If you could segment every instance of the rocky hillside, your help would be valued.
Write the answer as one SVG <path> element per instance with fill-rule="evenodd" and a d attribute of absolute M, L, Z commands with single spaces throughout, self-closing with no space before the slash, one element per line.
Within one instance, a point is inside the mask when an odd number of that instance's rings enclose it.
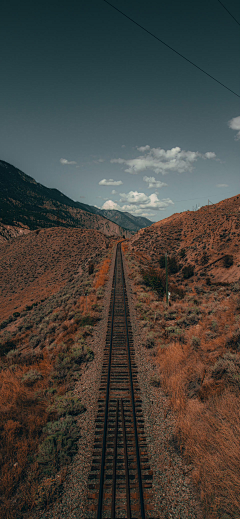
<path fill-rule="evenodd" d="M 4 226 L 11 226 L 10 234 L 13 233 L 19 234 L 16 228 L 23 228 L 32 230 L 40 228 L 47 228 L 56 226 L 65 227 L 77 227 L 85 229 L 94 229 L 102 232 L 107 235 L 123 236 L 128 237 L 132 234 L 117 224 L 100 215 L 94 213 L 90 206 L 72 200 L 56 189 L 50 189 L 38 183 L 31 177 L 25 174 L 6 162 L 0 161 L 0 222 Z M 9 234 L 8 229 L 4 227 L 1 231 L 2 240 L 7 239 Z"/>
<path fill-rule="evenodd" d="M 167 252 L 169 256 L 175 257 L 180 270 L 175 273 L 175 277 L 180 280 L 184 279 L 184 268 L 192 266 L 195 279 L 206 276 L 221 282 L 233 282 L 238 280 L 240 276 L 240 248 L 239 244 L 240 232 L 240 194 L 211 206 L 206 206 L 193 213 L 189 211 L 177 214 L 156 223 L 149 227 L 138 232 L 130 241 L 130 247 L 137 252 L 146 254 L 155 265 L 159 265 L 160 258 Z"/>
<path fill-rule="evenodd" d="M 144 217 L 138 216 L 134 216 L 127 212 L 123 212 L 116 210 L 105 210 L 92 207 L 95 213 L 105 217 L 112 221 L 116 222 L 120 226 L 130 231 L 137 232 L 142 228 L 149 227 L 153 222 L 148 219 Z"/>

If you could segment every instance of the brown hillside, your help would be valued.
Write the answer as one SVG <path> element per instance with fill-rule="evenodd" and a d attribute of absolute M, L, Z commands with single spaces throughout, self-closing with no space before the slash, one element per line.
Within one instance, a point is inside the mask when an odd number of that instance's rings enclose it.
<path fill-rule="evenodd" d="M 195 265 L 195 279 L 199 276 L 205 274 L 214 278 L 215 281 L 222 282 L 233 282 L 238 280 L 240 275 L 240 250 L 239 246 L 240 224 L 240 194 L 211 206 L 205 206 L 195 212 L 188 211 L 183 213 L 177 213 L 168 218 L 154 224 L 149 228 L 140 230 L 130 241 L 130 247 L 134 250 L 145 254 L 151 258 L 154 263 L 158 262 L 160 256 L 166 253 L 176 256 L 182 266 L 189 264 Z M 229 268 L 224 268 L 222 257 L 226 255 L 233 255 L 233 265 Z M 183 248 L 186 254 L 184 258 L 181 252 Z M 181 273 L 176 275 L 181 278 Z"/>
<path fill-rule="evenodd" d="M 97 256 L 108 247 L 110 239 L 103 234 L 93 230 L 50 228 L 33 231 L 28 234 L 6 242 L 0 246 L 0 275 L 1 279 L 0 308 L 1 320 L 5 319 L 14 312 L 21 312 L 25 307 L 46 298 L 55 293 L 68 281 L 70 277 L 80 273 L 82 264 L 90 262 L 93 257 Z"/>

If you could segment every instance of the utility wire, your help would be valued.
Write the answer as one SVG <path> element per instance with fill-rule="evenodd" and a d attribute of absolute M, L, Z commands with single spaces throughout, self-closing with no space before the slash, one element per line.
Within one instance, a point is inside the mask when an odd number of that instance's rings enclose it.
<path fill-rule="evenodd" d="M 240 95 L 235 92 L 215 78 L 187 58 L 173 48 L 162 40 L 148 30 L 133 19 L 120 10 L 112 4 L 106 0 L 102 0 L 106 3 L 133 23 L 139 27 L 151 36 L 157 40 L 171 50 L 181 57 L 186 61 L 202 72 L 209 77 L 229 91 L 239 98 L 240 98 Z"/>
<path fill-rule="evenodd" d="M 220 0 L 217 0 L 228 13 L 235 21 L 240 27 L 240 23 L 239 22 L 231 13 Z"/>

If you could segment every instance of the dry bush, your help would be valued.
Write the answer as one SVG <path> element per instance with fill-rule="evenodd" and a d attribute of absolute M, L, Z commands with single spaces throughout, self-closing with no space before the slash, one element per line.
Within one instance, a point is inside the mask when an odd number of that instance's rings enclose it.
<path fill-rule="evenodd" d="M 31 484 L 27 480 L 27 476 L 30 463 L 30 456 L 34 454 L 38 445 L 40 435 L 43 427 L 47 421 L 48 414 L 46 410 L 46 405 L 43 399 L 37 397 L 35 392 L 22 384 L 21 380 L 27 369 L 17 367 L 14 372 L 8 369 L 1 373 L 0 386 L 0 434 L 1 438 L 0 457 L 1 475 L 0 492 L 3 498 L 0 508 L 3 517 L 12 517 L 12 506 L 11 499 L 15 492 L 25 481 L 24 494 L 17 498 L 15 505 L 15 518 L 24 505 L 26 496 L 30 491 Z M 40 390 L 43 386 L 43 381 L 36 382 L 35 389 Z M 30 510 L 33 504 L 30 500 L 27 504 Z M 30 472 L 36 472 L 37 468 L 32 466 Z"/>
<path fill-rule="evenodd" d="M 109 267 L 112 259 L 106 258 L 101 265 L 101 266 L 95 278 L 94 283 L 93 285 L 95 290 L 96 290 L 104 285 L 107 279 Z"/>

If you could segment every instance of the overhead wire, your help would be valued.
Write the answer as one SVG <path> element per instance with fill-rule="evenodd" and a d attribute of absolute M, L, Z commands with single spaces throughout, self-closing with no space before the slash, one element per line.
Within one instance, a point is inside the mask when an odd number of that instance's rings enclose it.
<path fill-rule="evenodd" d="M 240 23 L 232 14 L 221 1 L 222 0 L 217 0 L 228 13 L 234 20 L 240 27 Z"/>
<path fill-rule="evenodd" d="M 182 54 L 169 45 L 147 29 L 116 7 L 107 0 L 103 0 L 103 1 L 118 12 L 137 26 L 143 30 L 158 41 L 164 45 L 175 53 L 181 57 L 186 61 L 202 72 L 216 82 L 232 93 L 240 99 L 240 95 L 215 78 L 207 72 L 187 58 Z"/>

